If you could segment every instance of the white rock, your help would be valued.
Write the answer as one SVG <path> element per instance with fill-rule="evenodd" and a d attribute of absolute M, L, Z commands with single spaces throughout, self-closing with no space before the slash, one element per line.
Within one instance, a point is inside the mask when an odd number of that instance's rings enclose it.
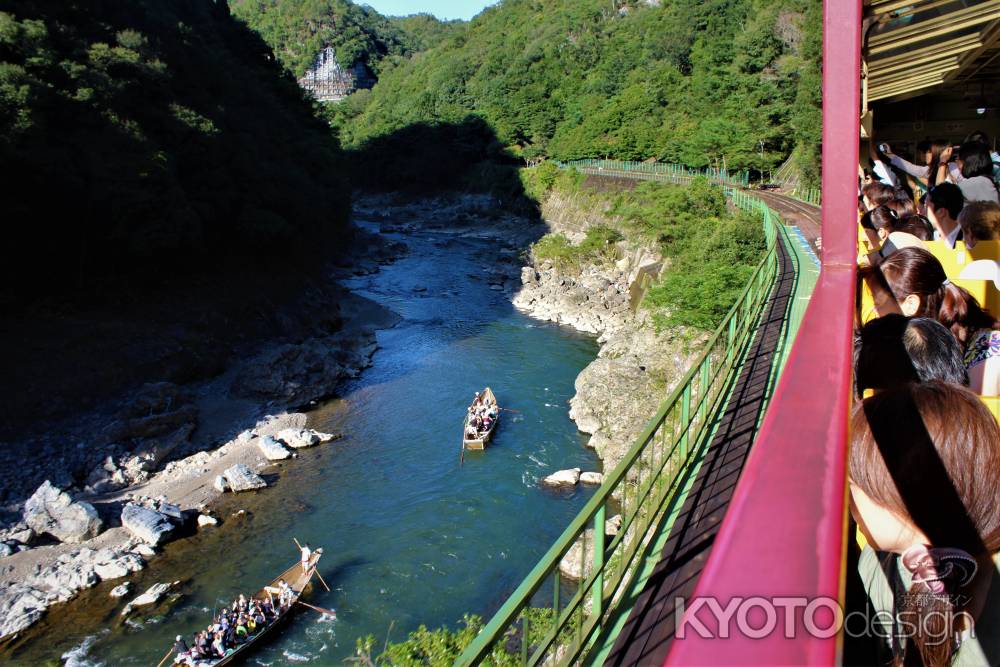
<path fill-rule="evenodd" d="M 63 542 L 72 543 L 80 543 L 99 534 L 103 523 L 93 506 L 84 502 L 73 502 L 69 495 L 52 485 L 49 481 L 45 481 L 25 503 L 23 515 L 25 524 L 36 533 L 46 533 Z"/>
<path fill-rule="evenodd" d="M 245 464 L 237 464 L 227 469 L 223 474 L 228 484 L 232 491 L 237 492 L 262 488 L 266 487 L 267 483 L 260 476 L 255 473 Z"/>
<path fill-rule="evenodd" d="M 150 558 L 156 555 L 156 552 L 154 548 L 144 543 L 140 543 L 132 548 L 132 552 L 136 554 L 145 558 Z"/>
<path fill-rule="evenodd" d="M 260 450 L 269 461 L 288 459 L 292 453 L 273 437 L 269 436 L 265 436 L 257 440 L 257 445 Z"/>
<path fill-rule="evenodd" d="M 221 493 L 223 493 L 229 490 L 229 485 L 227 479 L 222 475 L 216 475 L 213 485 L 214 488 Z"/>
<path fill-rule="evenodd" d="M 596 472 L 582 472 L 579 478 L 579 481 L 584 484 L 599 485 L 603 483 L 603 474 Z"/>
<path fill-rule="evenodd" d="M 549 486 L 555 486 L 576 485 L 580 479 L 581 473 L 581 468 L 571 468 L 573 469 L 561 470 L 546 477 L 540 482 L 544 485 Z"/>
<path fill-rule="evenodd" d="M 123 508 L 121 517 L 122 525 L 131 533 L 148 544 L 157 545 L 169 539 L 175 527 L 168 517 L 154 510 L 130 503 Z"/>
<path fill-rule="evenodd" d="M 210 515 L 204 514 L 200 514 L 197 521 L 199 527 L 214 526 L 218 525 L 218 520 L 214 517 Z"/>
<path fill-rule="evenodd" d="M 560 572 L 567 578 L 574 581 L 581 581 L 590 575 L 593 569 L 594 539 L 594 529 L 586 529 L 582 536 L 573 544 L 560 561 L 559 566 Z"/>
<path fill-rule="evenodd" d="M 289 428 L 281 430 L 277 433 L 276 437 L 286 445 L 293 448 L 300 448 L 312 446 L 322 443 L 337 439 L 336 435 L 317 431 L 312 429 L 305 429 Z"/>
<path fill-rule="evenodd" d="M 621 529 L 622 521 L 622 514 L 616 514 L 605 521 L 605 535 L 610 536 L 616 536 Z"/>
<path fill-rule="evenodd" d="M 590 414 L 574 415 L 572 409 L 570 416 L 576 423 L 577 429 L 583 433 L 592 434 L 596 432 L 601 426 L 600 422 L 594 415 Z"/>
<path fill-rule="evenodd" d="M 20 631 L 34 623 L 43 615 L 49 604 L 49 597 L 43 592 L 23 584 L 15 584 L 0 590 L 0 638 L 5 638 Z"/>
<path fill-rule="evenodd" d="M 95 564 L 94 570 L 98 577 L 103 581 L 120 578 L 126 576 L 131 573 L 141 570 L 144 566 L 144 561 L 137 554 L 131 553 L 120 553 Z"/>
<path fill-rule="evenodd" d="M 119 598 L 123 597 L 129 593 L 132 586 L 131 582 L 125 582 L 115 587 L 110 591 L 109 595 L 114 598 Z"/>
<path fill-rule="evenodd" d="M 62 602 L 71 599 L 79 590 L 90 587 L 98 583 L 99 579 L 92 564 L 85 562 L 71 562 L 58 564 L 37 574 L 32 581 L 33 585 L 49 594 L 50 602 L 54 600 Z"/>
<path fill-rule="evenodd" d="M 160 513 L 177 522 L 183 522 L 184 516 L 182 511 L 179 505 L 164 502 L 160 502 L 157 509 Z"/>
<path fill-rule="evenodd" d="M 159 601 L 170 589 L 173 584 L 163 583 L 156 583 L 141 595 L 129 602 L 123 610 L 120 616 L 127 616 L 135 607 L 152 605 Z"/>

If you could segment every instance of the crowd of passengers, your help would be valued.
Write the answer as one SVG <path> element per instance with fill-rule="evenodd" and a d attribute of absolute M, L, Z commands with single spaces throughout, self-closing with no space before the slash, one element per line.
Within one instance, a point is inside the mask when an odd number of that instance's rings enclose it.
<path fill-rule="evenodd" d="M 190 648 L 181 635 L 176 636 L 174 647 L 175 656 L 174 664 L 195 667 L 213 664 L 229 655 L 255 637 L 294 603 L 297 595 L 287 582 L 281 580 L 276 588 L 266 587 L 266 598 L 247 598 L 241 594 L 230 607 L 223 609 L 203 631 L 196 633 Z"/>
<path fill-rule="evenodd" d="M 1000 546 L 1000 430 L 995 413 L 1000 400 L 1000 324 L 996 315 L 955 281 L 975 252 L 985 295 L 1000 287 L 1000 209 L 997 178 L 1000 160 L 983 134 L 975 134 L 954 148 L 950 142 L 926 142 L 918 147 L 918 165 L 897 155 L 885 143 L 872 150 L 871 171 L 861 174 L 859 204 L 859 272 L 854 359 L 855 394 L 848 468 L 851 513 L 857 525 L 856 540 L 852 540 L 852 576 L 848 580 L 845 663 L 930 666 L 1000 664 L 1000 578 L 996 561 Z"/>
<path fill-rule="evenodd" d="M 499 413 L 499 408 L 494 399 L 487 395 L 477 392 L 469 409 L 469 414 L 466 424 L 465 438 L 470 440 L 479 438 L 489 432 Z"/>

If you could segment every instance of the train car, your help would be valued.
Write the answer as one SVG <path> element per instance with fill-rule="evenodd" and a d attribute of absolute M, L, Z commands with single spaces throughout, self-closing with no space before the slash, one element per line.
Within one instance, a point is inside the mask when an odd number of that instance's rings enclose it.
<path fill-rule="evenodd" d="M 843 629 L 854 530 L 849 520 L 846 466 L 852 391 L 852 337 L 855 303 L 859 166 L 866 166 L 869 140 L 913 147 L 920 138 L 938 136 L 960 138 L 979 130 L 994 138 L 1000 129 L 995 108 L 1000 77 L 1000 2 L 961 2 L 922 0 L 824 0 L 822 237 L 821 273 L 795 343 L 693 596 L 666 658 L 666 665 L 798 665 L 871 664 L 851 656 L 853 633 Z M 987 662 L 996 665 L 1000 656 L 988 655 Z M 727 617 L 714 609 L 735 612 Z"/>

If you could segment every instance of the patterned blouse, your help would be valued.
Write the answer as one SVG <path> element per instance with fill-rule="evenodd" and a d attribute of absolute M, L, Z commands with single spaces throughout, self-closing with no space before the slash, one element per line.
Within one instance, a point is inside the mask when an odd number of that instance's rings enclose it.
<path fill-rule="evenodd" d="M 990 358 L 1000 356 L 1000 330 L 982 329 L 976 335 L 969 343 L 966 349 L 963 361 L 968 370 Z"/>

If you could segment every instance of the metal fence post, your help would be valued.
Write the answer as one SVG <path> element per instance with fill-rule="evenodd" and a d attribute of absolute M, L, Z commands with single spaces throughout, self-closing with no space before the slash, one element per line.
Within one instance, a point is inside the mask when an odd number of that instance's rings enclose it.
<path fill-rule="evenodd" d="M 606 505 L 602 504 L 594 516 L 594 558 L 593 563 L 596 576 L 591 593 L 592 611 L 599 619 L 603 614 L 603 579 L 605 560 L 605 527 Z"/>

